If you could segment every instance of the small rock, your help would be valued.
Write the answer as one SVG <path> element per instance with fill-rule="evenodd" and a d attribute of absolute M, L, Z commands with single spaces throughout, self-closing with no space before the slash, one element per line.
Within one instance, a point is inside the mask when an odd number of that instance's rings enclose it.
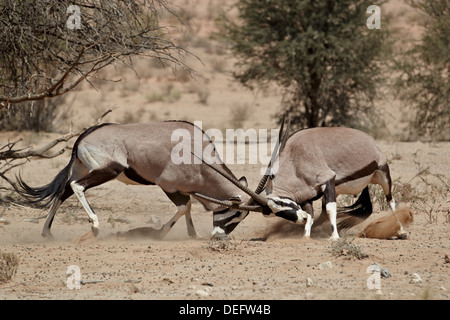
<path fill-rule="evenodd" d="M 117 222 L 122 223 L 131 224 L 133 221 L 127 218 L 123 217 L 117 217 L 119 218 L 114 218 L 114 221 Z"/>
<path fill-rule="evenodd" d="M 373 263 L 372 266 L 373 266 L 373 270 L 380 272 L 381 277 L 386 278 L 392 277 L 391 276 L 391 275 L 388 271 L 388 269 L 381 266 L 376 263 Z"/>
<path fill-rule="evenodd" d="M 174 281 L 168 278 L 164 278 L 161 280 L 167 284 L 173 284 L 174 282 Z"/>
<path fill-rule="evenodd" d="M 3 218 L 0 218 L 0 224 L 7 225 L 8 225 L 10 224 L 11 223 Z"/>
<path fill-rule="evenodd" d="M 209 293 L 207 291 L 203 290 L 199 289 L 201 290 L 198 290 L 196 291 L 196 295 L 201 297 L 205 297 L 209 296 Z"/>
<path fill-rule="evenodd" d="M 306 280 L 306 287 L 310 287 L 314 286 L 314 283 L 312 279 L 308 277 Z"/>
<path fill-rule="evenodd" d="M 410 283 L 413 284 L 421 283 L 422 281 L 422 280 L 419 274 L 417 273 L 413 273 L 411 278 Z"/>
<path fill-rule="evenodd" d="M 333 266 L 331 262 L 332 261 L 326 261 L 326 262 L 319 264 L 318 269 L 319 267 L 319 270 L 329 269 L 333 268 Z"/>
<path fill-rule="evenodd" d="M 209 282 L 205 282 L 201 284 L 204 286 L 213 287 L 214 286 L 213 283 Z"/>

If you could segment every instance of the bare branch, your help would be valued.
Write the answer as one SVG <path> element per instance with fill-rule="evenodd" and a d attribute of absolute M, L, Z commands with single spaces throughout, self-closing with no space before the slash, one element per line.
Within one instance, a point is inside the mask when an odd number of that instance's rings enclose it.
<path fill-rule="evenodd" d="M 71 16 L 66 13 L 68 2 L 56 0 L 25 0 L 18 2 L 0 0 L 0 42 L 2 46 L 0 53 L 0 68 L 2 72 L 0 79 L 0 109 L 7 108 L 11 104 L 45 99 L 62 95 L 72 90 L 84 80 L 94 76 L 98 70 L 131 56 L 141 55 L 151 57 L 187 69 L 192 75 L 194 71 L 185 64 L 184 55 L 194 55 L 176 44 L 174 35 L 180 33 L 179 27 L 162 23 L 162 20 L 174 21 L 169 17 L 175 17 L 178 24 L 184 28 L 185 24 L 174 9 L 170 7 L 166 0 L 129 0 L 125 1 L 107 0 L 100 2 L 96 0 L 74 0 L 69 3 L 80 8 L 82 28 L 71 30 L 65 24 Z"/>

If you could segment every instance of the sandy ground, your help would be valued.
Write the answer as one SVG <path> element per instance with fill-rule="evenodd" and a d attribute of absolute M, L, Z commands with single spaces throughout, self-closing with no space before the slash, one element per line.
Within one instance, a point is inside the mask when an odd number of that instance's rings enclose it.
<path fill-rule="evenodd" d="M 250 215 L 232 234 L 233 239 L 225 243 L 208 239 L 212 228 L 212 216 L 197 203 L 193 203 L 193 220 L 201 239 L 189 239 L 185 222 L 182 218 L 163 240 L 117 236 L 118 233 L 141 227 L 153 227 L 170 219 L 177 209 L 158 187 L 129 186 L 113 181 L 88 191 L 87 197 L 100 219 L 100 234 L 97 240 L 80 243 L 76 240 L 91 229 L 85 212 L 75 198 L 71 198 L 60 208 L 52 228 L 54 242 L 43 239 L 40 235 L 43 226 L 45 211 L 30 208 L 14 203 L 0 206 L 0 217 L 9 223 L 0 222 L 0 252 L 14 253 L 21 261 L 13 279 L 0 285 L 0 299 L 297 299 L 450 299 L 450 291 L 450 239 L 448 233 L 450 220 L 448 191 L 435 195 L 418 177 L 410 185 L 416 194 L 427 198 L 415 212 L 415 221 L 407 230 L 408 240 L 380 240 L 348 237 L 366 256 L 360 260 L 345 251 L 341 256 L 333 253 L 333 243 L 329 241 L 329 226 L 314 230 L 311 240 L 302 239 L 302 228 L 283 225 L 276 219 L 267 219 L 256 213 Z M 210 26 L 213 22 L 203 22 L 196 40 L 205 40 L 208 44 L 194 46 L 192 50 L 202 58 L 204 65 L 192 62 L 202 77 L 196 80 L 179 81 L 166 70 L 162 70 L 144 59 L 136 62 L 140 80 L 131 72 L 122 70 L 120 83 L 97 83 L 97 91 L 86 85 L 69 95 L 66 102 L 74 128 L 80 128 L 93 123 L 96 117 L 108 108 L 117 108 L 104 120 L 119 122 L 160 120 L 170 119 L 201 120 L 204 128 L 277 128 L 273 117 L 281 98 L 279 89 L 275 88 L 254 94 L 236 84 L 230 74 L 234 60 L 222 53 L 219 45 L 200 36 L 202 28 Z M 403 115 L 396 107 L 398 103 L 387 98 L 378 105 L 386 111 L 390 120 L 383 140 L 377 141 L 390 162 L 392 177 L 397 184 L 405 184 L 425 167 L 433 174 L 440 174 L 448 184 L 450 176 L 450 143 L 399 142 L 405 126 Z M 66 165 L 70 151 L 54 159 L 34 159 L 20 168 L 24 181 L 34 186 L 46 184 Z M 24 145 L 34 144 L 40 147 L 59 134 L 10 133 L 0 133 L 0 142 L 22 137 Z M 246 175 L 251 186 L 255 186 L 259 179 L 260 165 L 234 165 L 229 166 L 237 176 Z M 371 289 L 366 280 L 375 274 L 366 272 L 373 262 L 389 270 L 390 277 L 381 277 L 378 288 Z M 80 271 L 81 289 L 70 289 L 66 282 L 76 276 L 67 270 L 74 265 Z M 200 101 L 201 89 L 207 90 L 208 96 L 206 104 Z M 155 101 L 155 93 L 167 95 L 163 101 Z M 70 125 L 64 122 L 59 130 L 66 133 Z M 196 16 L 199 20 L 207 14 L 199 9 Z M 438 185 L 440 181 L 430 178 L 433 184 Z M 376 205 L 374 217 L 381 211 Z"/>
<path fill-rule="evenodd" d="M 450 255 L 450 240 L 448 236 L 448 205 L 435 212 L 437 222 L 429 223 L 427 213 L 415 212 L 415 222 L 407 230 L 409 236 L 408 240 L 381 240 L 347 237 L 369 257 L 360 259 L 347 254 L 339 256 L 332 253 L 333 244 L 328 240 L 329 230 L 327 226 L 315 231 L 311 240 L 302 239 L 302 229 L 286 225 L 280 228 L 278 219 L 268 219 L 255 212 L 239 225 L 228 243 L 209 240 L 213 217 L 196 202 L 193 207 L 193 219 L 198 232 L 203 239 L 190 239 L 187 234 L 185 220 L 181 219 L 163 240 L 117 237 L 118 233 L 141 227 L 153 227 L 169 219 L 176 209 L 158 187 L 128 186 L 114 181 L 88 191 L 88 198 L 100 218 L 101 231 L 98 240 L 79 243 L 75 241 L 90 229 L 83 209 L 76 199 L 69 199 L 61 208 L 53 225 L 54 241 L 44 240 L 40 235 L 44 220 L 28 220 L 45 215 L 45 211 L 12 205 L 2 208 L 1 217 L 11 223 L 0 227 L 1 251 L 13 253 L 21 260 L 18 270 L 12 280 L 0 285 L 0 298 L 5 299 L 431 299 L 450 299 L 450 264 L 445 257 Z M 401 159 L 392 161 L 391 168 L 395 180 L 400 175 L 406 179 L 414 175 L 415 168 L 408 158 L 419 150 L 418 162 L 430 166 L 431 171 L 448 173 L 450 154 L 449 143 L 432 145 L 419 143 L 379 143 L 386 150 L 391 150 L 394 145 L 396 155 L 401 154 Z M 33 161 L 22 173 L 32 183 L 53 175 L 58 169 L 51 161 L 63 162 L 55 159 Z M 366 271 L 373 262 L 387 269 L 392 277 L 380 279 L 380 291 L 368 289 L 367 280 L 371 275 Z M 79 290 L 70 290 L 66 284 L 72 275 L 66 271 L 71 264 L 79 267 L 82 285 Z M 244 174 L 255 184 L 259 176 L 259 166 L 254 165 L 235 170 L 237 175 Z M 422 278 L 420 282 L 413 282 L 415 272 Z M 267 241 L 260 240 L 269 236 Z"/>

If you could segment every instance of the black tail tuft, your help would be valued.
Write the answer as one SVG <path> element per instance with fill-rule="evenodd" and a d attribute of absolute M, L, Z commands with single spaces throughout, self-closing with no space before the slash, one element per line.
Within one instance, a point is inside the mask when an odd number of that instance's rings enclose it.
<path fill-rule="evenodd" d="M 337 209 L 337 213 L 339 214 L 343 214 L 360 217 L 365 219 L 371 215 L 373 211 L 372 203 L 370 197 L 368 185 L 361 193 L 359 197 L 356 202 L 352 205 L 347 207 L 342 207 Z"/>
<path fill-rule="evenodd" d="M 70 177 L 74 160 L 75 160 L 79 142 L 85 137 L 94 131 L 106 125 L 112 125 L 112 123 L 104 123 L 89 128 L 86 130 L 78 137 L 73 146 L 71 158 L 68 164 L 57 175 L 50 183 L 44 186 L 33 188 L 26 184 L 21 178 L 16 176 L 17 183 L 16 190 L 25 200 L 29 204 L 44 208 L 50 207 L 62 194 Z"/>
<path fill-rule="evenodd" d="M 64 190 L 70 175 L 74 157 L 72 156 L 71 160 L 67 166 L 59 172 L 52 182 L 44 186 L 35 188 L 31 187 L 22 180 L 19 174 L 19 177 L 16 176 L 17 182 L 17 186 L 16 190 L 24 199 L 28 204 L 36 206 L 43 208 L 48 208 L 55 200 L 59 198 Z"/>

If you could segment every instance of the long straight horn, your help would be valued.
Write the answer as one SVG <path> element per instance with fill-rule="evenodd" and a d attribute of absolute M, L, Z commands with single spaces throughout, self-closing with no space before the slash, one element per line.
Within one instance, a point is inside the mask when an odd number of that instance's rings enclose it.
<path fill-rule="evenodd" d="M 284 147 L 288 136 L 290 124 L 290 116 L 288 116 L 287 126 L 286 130 L 283 136 L 283 132 L 285 121 L 286 116 L 287 112 L 283 116 L 282 121 L 279 132 L 279 136 L 274 148 L 271 159 L 264 175 L 260 181 L 256 190 L 255 189 L 255 193 L 260 194 L 264 188 L 266 184 L 268 178 L 271 174 L 271 168 L 274 163 Z"/>
<path fill-rule="evenodd" d="M 244 205 L 232 202 L 233 201 L 227 200 L 220 200 L 213 198 L 209 197 L 199 193 L 194 192 L 190 194 L 194 196 L 195 197 L 197 197 L 226 207 L 238 209 L 244 211 L 249 211 L 262 212 L 263 210 L 262 206 L 257 205 L 251 206 L 253 205 Z"/>
<path fill-rule="evenodd" d="M 233 177 L 226 174 L 221 171 L 205 161 L 201 157 L 202 162 L 224 177 L 233 184 L 247 194 L 258 203 L 263 206 L 267 206 L 268 200 L 260 195 L 251 190 L 247 187 L 241 184 L 238 180 Z M 194 156 L 200 159 L 199 157 L 192 152 L 191 152 Z"/>

